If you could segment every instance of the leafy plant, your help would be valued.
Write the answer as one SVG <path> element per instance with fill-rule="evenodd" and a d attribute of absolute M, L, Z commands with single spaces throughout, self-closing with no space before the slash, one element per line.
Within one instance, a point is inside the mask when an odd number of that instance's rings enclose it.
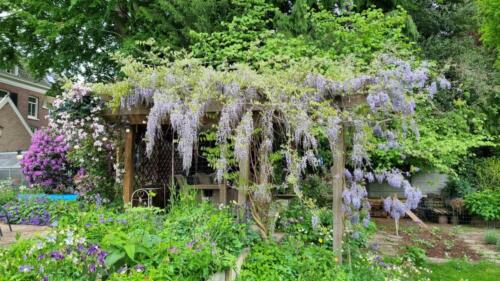
<path fill-rule="evenodd" d="M 487 245 L 488 244 L 495 245 L 497 244 L 497 240 L 499 240 L 496 231 L 490 230 L 485 233 L 484 239 Z"/>
<path fill-rule="evenodd" d="M 2 206 L 8 202 L 9 202 L 16 198 L 16 196 L 18 192 L 17 188 L 13 187 L 11 184 L 10 180 L 3 180 L 1 181 L 0 182 L 0 206 Z"/>
<path fill-rule="evenodd" d="M 492 190 L 485 190 L 479 192 L 471 193 L 465 197 L 465 205 L 468 210 L 473 214 L 478 215 L 487 220 L 500 220 L 500 193 L 496 191 Z"/>
<path fill-rule="evenodd" d="M 315 246 L 307 246 L 298 241 L 294 242 L 287 242 L 283 245 L 271 243 L 262 243 L 253 247 L 251 252 L 243 266 L 241 273 L 238 280 L 252 281 L 265 280 L 347 280 L 346 274 L 335 262 L 333 253 L 327 249 Z"/>
<path fill-rule="evenodd" d="M 108 250 L 109 254 L 106 258 L 106 265 L 110 268 L 117 270 L 125 265 L 134 266 L 140 264 L 154 265 L 155 259 L 154 260 L 155 252 L 155 247 L 160 243 L 161 239 L 157 236 L 151 234 L 144 230 L 138 229 L 131 232 L 115 231 L 110 231 L 102 238 L 102 245 Z"/>
<path fill-rule="evenodd" d="M 480 190 L 490 189 L 493 190 L 500 190 L 500 157 L 489 157 L 487 158 L 478 159 L 475 164 L 476 164 L 474 171 L 476 187 Z"/>
<path fill-rule="evenodd" d="M 53 201 L 45 197 L 33 197 L 35 198 L 17 199 L 10 201 L 3 206 L 8 213 L 11 223 L 41 225 L 57 225 L 59 219 L 64 217 L 68 220 L 71 216 L 73 223 L 78 215 L 79 204 L 77 202 L 59 201 Z"/>
<path fill-rule="evenodd" d="M 421 248 L 413 246 L 408 246 L 405 248 L 405 252 L 402 259 L 406 259 L 410 261 L 416 265 L 419 266 L 425 265 L 427 263 L 427 259 L 425 250 Z"/>

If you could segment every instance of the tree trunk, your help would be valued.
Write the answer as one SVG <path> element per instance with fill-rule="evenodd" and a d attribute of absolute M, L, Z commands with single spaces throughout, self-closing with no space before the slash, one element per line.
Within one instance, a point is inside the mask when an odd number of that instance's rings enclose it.
<path fill-rule="evenodd" d="M 333 200 L 332 204 L 333 220 L 333 250 L 337 256 L 339 265 L 342 263 L 342 240 L 344 227 L 343 224 L 342 199 L 342 194 L 344 186 L 344 180 L 345 160 L 344 155 L 345 151 L 344 136 L 344 127 L 341 126 L 338 134 L 337 139 L 332 148 L 333 163 L 332 172 L 332 184 Z"/>

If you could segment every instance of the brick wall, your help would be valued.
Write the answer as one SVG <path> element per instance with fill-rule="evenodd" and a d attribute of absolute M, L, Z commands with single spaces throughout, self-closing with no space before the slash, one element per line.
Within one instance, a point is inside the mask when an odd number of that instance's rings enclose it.
<path fill-rule="evenodd" d="M 45 96 L 42 94 L 32 91 L 3 83 L 0 83 L 0 90 L 4 90 L 8 92 L 15 93 L 17 94 L 17 106 L 19 111 L 23 117 L 27 122 L 29 126 L 36 128 L 44 127 L 48 125 L 48 121 L 46 117 L 48 114 L 48 109 L 43 108 L 43 103 Z M 38 116 L 37 120 L 29 119 L 28 116 L 28 98 L 30 96 L 38 98 Z M 2 117 L 0 120 L 4 118 Z"/>
<path fill-rule="evenodd" d="M 27 150 L 30 145 L 31 141 L 31 137 L 19 119 L 17 115 L 14 111 L 9 105 L 4 105 L 0 110 L 0 126 L 3 127 L 2 135 L 0 137 L 0 152 L 9 152 L 20 150 Z"/>

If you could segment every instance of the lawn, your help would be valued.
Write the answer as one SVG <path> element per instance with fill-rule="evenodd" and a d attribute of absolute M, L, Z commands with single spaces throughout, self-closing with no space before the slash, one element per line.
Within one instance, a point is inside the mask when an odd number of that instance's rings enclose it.
<path fill-rule="evenodd" d="M 477 263 L 472 263 L 462 260 L 453 260 L 449 262 L 440 264 L 429 264 L 428 267 L 432 272 L 428 277 L 432 280 L 440 280 L 452 281 L 456 280 L 483 281 L 497 281 L 500 277 L 500 265 L 493 263 L 484 261 Z"/>

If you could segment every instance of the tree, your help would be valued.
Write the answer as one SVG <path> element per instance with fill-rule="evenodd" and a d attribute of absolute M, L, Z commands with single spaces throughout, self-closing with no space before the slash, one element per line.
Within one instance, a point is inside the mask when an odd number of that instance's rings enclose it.
<path fill-rule="evenodd" d="M 0 56 L 0 68 L 7 68 L 15 64 L 23 64 L 38 77 L 42 77 L 49 73 L 71 77 L 82 76 L 90 81 L 110 80 L 116 78 L 116 65 L 109 55 L 118 50 L 128 54 L 141 55 L 141 45 L 136 42 L 154 38 L 158 45 L 175 49 L 187 47 L 190 41 L 189 31 L 211 32 L 219 29 L 221 21 L 229 21 L 239 10 L 240 1 L 218 0 L 171 1 L 165 0 L 148 1 L 128 0 L 103 1 L 99 0 L 59 0 L 55 1 L 23 0 L 0 0 Z"/>
<path fill-rule="evenodd" d="M 478 5 L 481 24 L 482 40 L 489 46 L 496 49 L 497 53 L 500 52 L 500 0 L 477 0 Z M 497 55 L 497 64 L 500 63 L 500 59 Z"/>

